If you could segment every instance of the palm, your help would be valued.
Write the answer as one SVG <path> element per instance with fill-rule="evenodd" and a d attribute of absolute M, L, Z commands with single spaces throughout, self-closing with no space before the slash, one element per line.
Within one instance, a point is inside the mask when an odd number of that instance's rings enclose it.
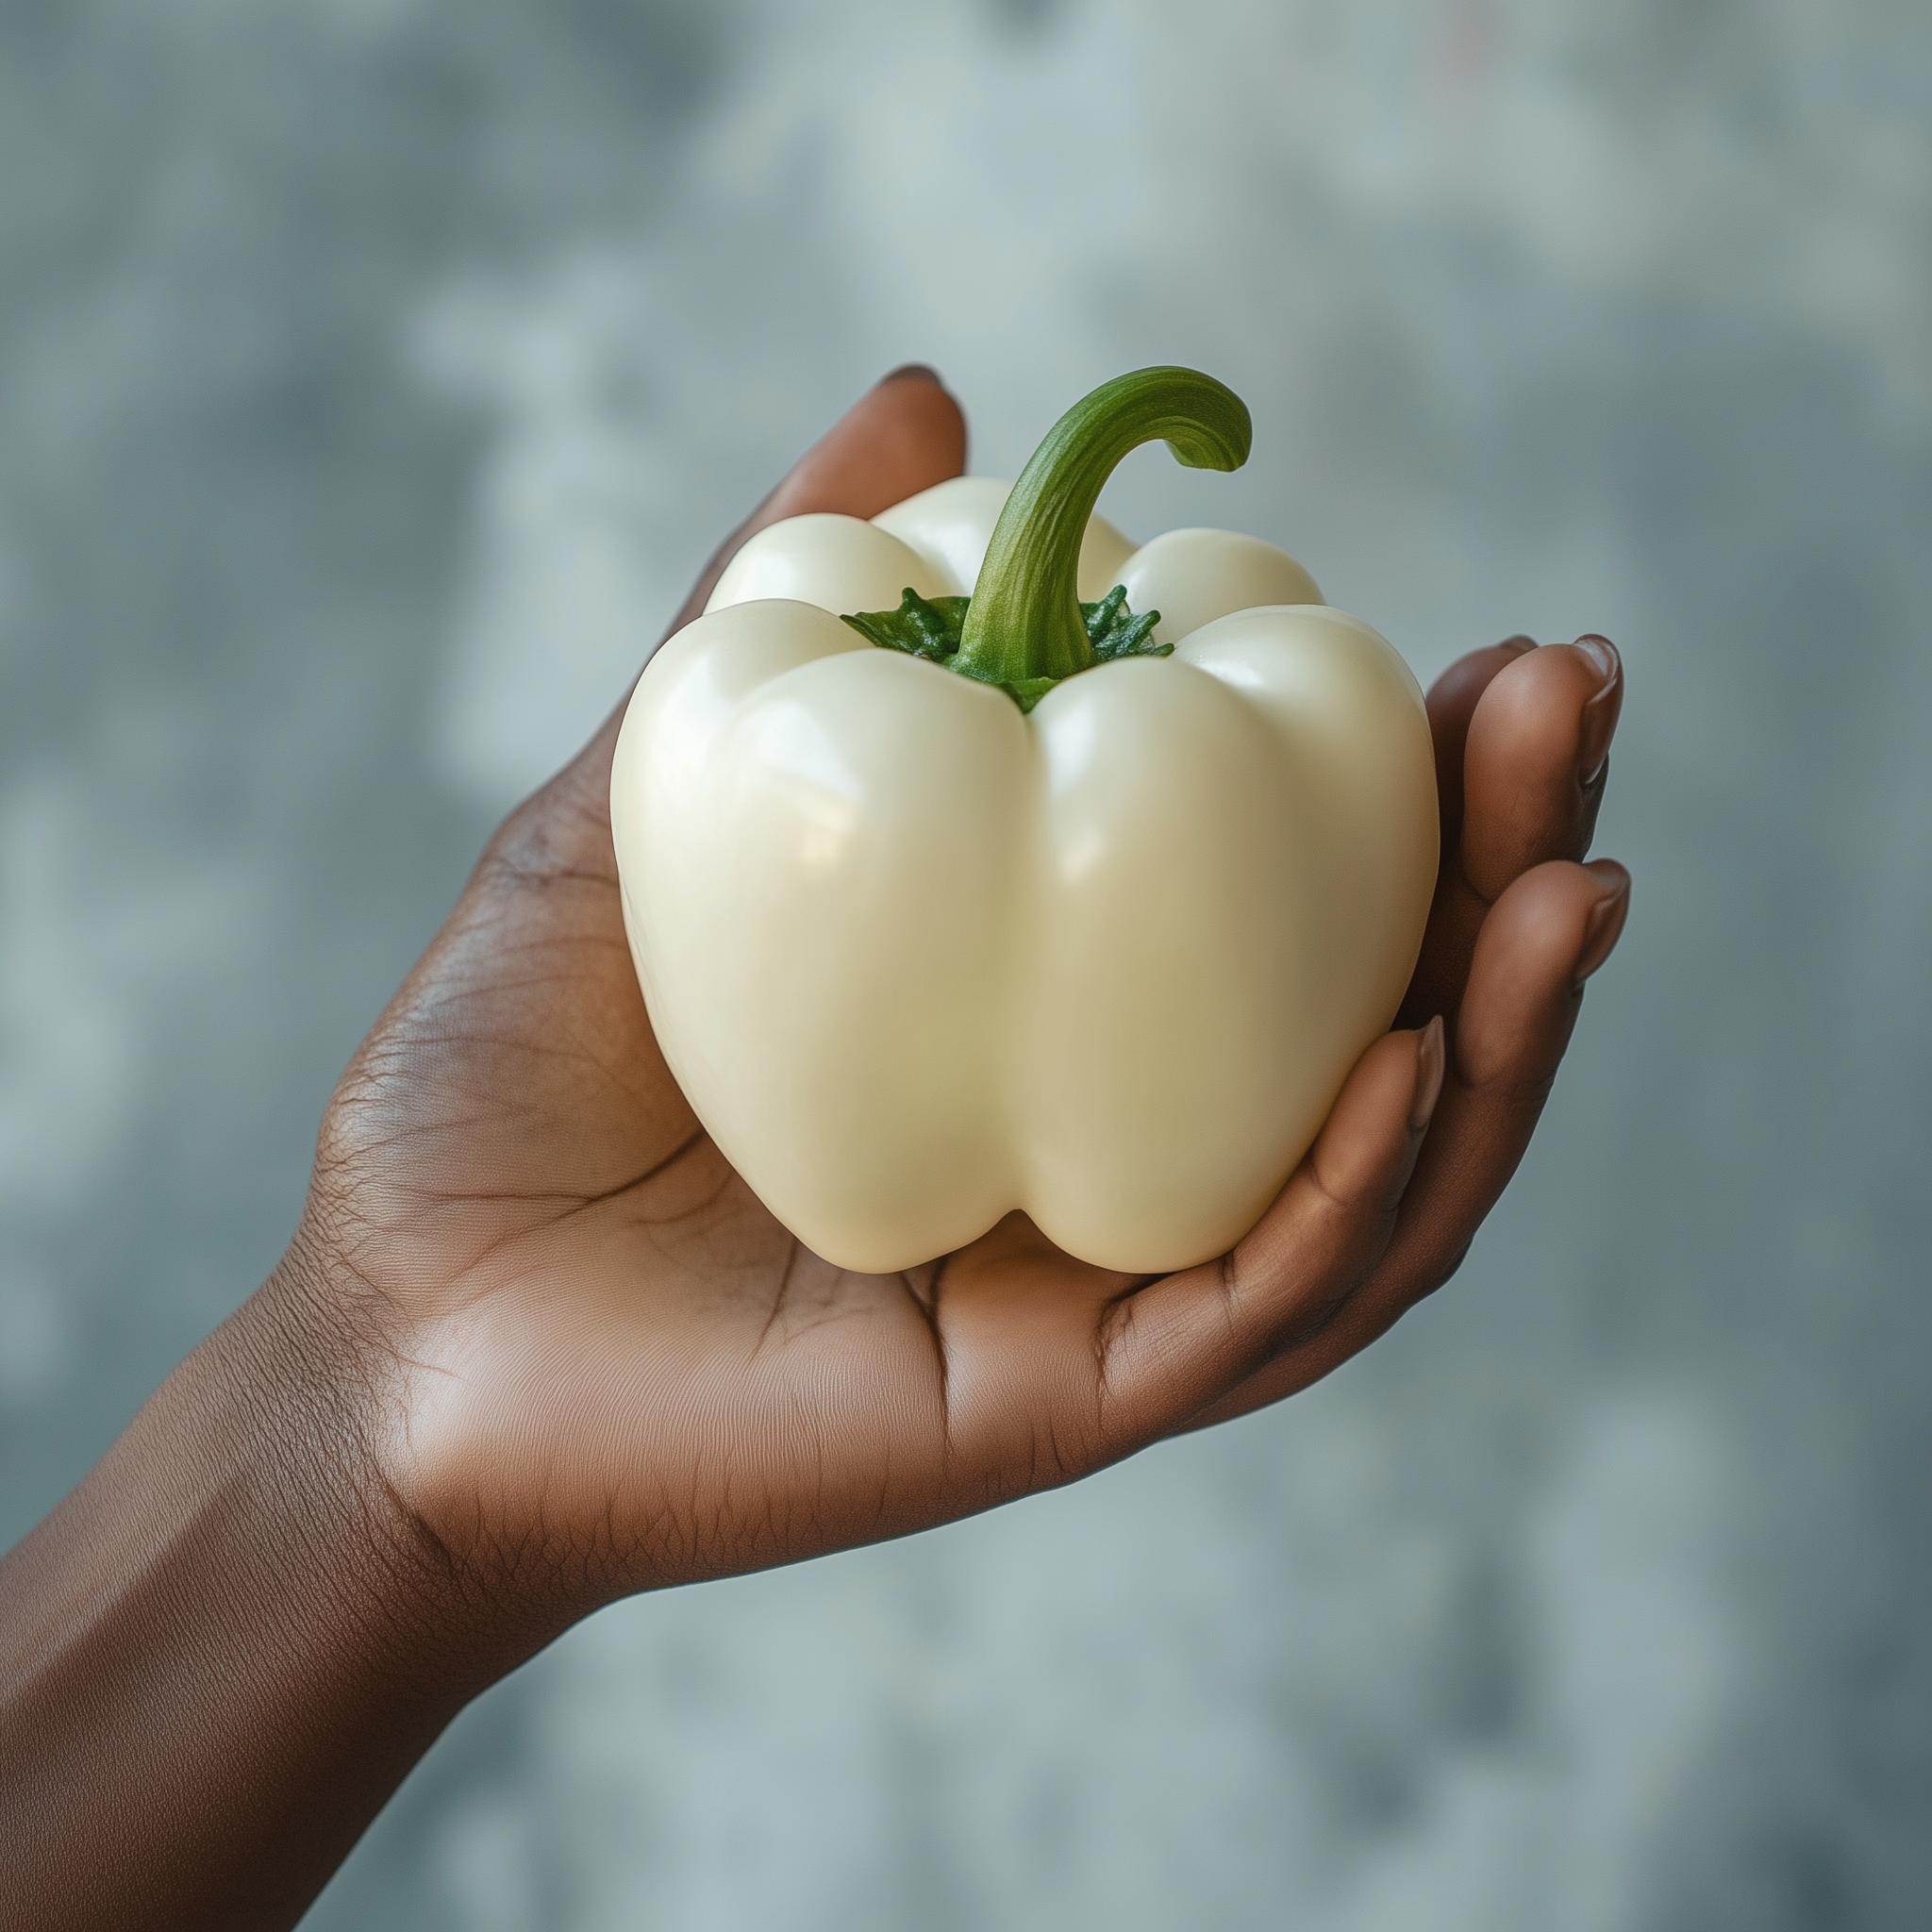
<path fill-rule="evenodd" d="M 441 1502 L 500 1537 L 596 1523 L 625 1563 L 683 1571 L 694 1543 L 729 1568 L 779 1559 L 992 1500 L 1009 1485 L 1074 1474 L 1105 1454 L 1098 1372 L 1079 1441 L 1033 1441 L 1026 1399 L 973 1403 L 975 1334 L 997 1327 L 1005 1363 L 1016 1317 L 1041 1329 L 1041 1355 L 1058 1361 L 1075 1334 L 1089 1361 L 1105 1307 L 1127 1284 L 1050 1250 L 1018 1217 L 960 1254 L 902 1277 L 837 1272 L 806 1252 L 764 1208 L 699 1127 L 659 1056 L 628 959 L 595 747 L 544 799 L 505 829 L 447 927 L 363 1049 L 330 1112 L 316 1203 L 391 1327 L 409 1336 L 408 1409 L 419 1439 L 450 1424 L 460 1442 L 469 1492 Z M 1054 1389 L 1055 1428 L 1068 1428 L 1064 1390 Z"/>
<path fill-rule="evenodd" d="M 1017 1214 L 962 1252 L 899 1277 L 845 1274 L 799 1248 L 704 1135 L 657 1050 L 625 941 L 606 803 L 609 731 L 502 829 L 448 924 L 359 1054 L 329 1111 L 308 1221 L 382 1341 L 395 1397 L 394 1480 L 447 1543 L 537 1564 L 580 1598 L 770 1563 L 920 1526 L 1083 1472 L 1194 1419 L 1238 1412 L 1309 1381 L 1369 1340 L 1445 1274 L 1522 1149 L 1536 1111 L 1514 1088 L 1501 1113 L 1459 1067 L 1406 1199 L 1416 1147 L 1404 1124 L 1420 1064 L 1412 1036 L 1393 1036 L 1365 1058 L 1314 1156 L 1235 1257 L 1152 1285 L 1105 1274 L 1055 1251 Z M 1483 677 L 1469 672 L 1436 708 L 1446 796 L 1444 882 L 1418 977 L 1419 1020 L 1460 1006 L 1491 901 L 1541 859 L 1580 858 L 1595 793 L 1575 779 L 1576 706 L 1544 696 L 1565 770 L 1542 789 L 1512 782 L 1485 826 L 1463 826 L 1462 745 Z M 803 465 L 767 511 L 835 507 L 867 514 L 958 467 L 936 387 L 885 384 Z M 1541 923 L 1569 950 L 1602 885 L 1572 863 L 1542 882 Z M 1574 1007 L 1529 998 L 1516 1046 L 1555 1062 Z M 1593 689 L 1594 673 L 1557 668 L 1541 678 Z"/>

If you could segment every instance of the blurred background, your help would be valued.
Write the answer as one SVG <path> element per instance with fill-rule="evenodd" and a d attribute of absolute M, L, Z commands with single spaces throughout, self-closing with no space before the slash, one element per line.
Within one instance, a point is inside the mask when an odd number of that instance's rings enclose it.
<path fill-rule="evenodd" d="M 1187 360 L 1225 377 L 1254 408 L 1256 458 L 1234 479 L 1137 455 L 1102 506 L 1130 532 L 1216 523 L 1276 539 L 1430 675 L 1507 633 L 1613 635 L 1631 684 L 1599 846 L 1638 875 L 1626 941 L 1598 981 L 1535 1150 L 1455 1283 L 1368 1357 L 1282 1410 L 1157 1451 L 1080 1488 L 894 1547 L 611 1608 L 463 1716 L 316 1908 L 316 1927 L 508 1932 L 1294 1927 L 1304 1932 L 1817 1932 L 1932 1924 L 1932 1367 L 1924 1173 L 1932 1143 L 1932 11 L 1907 0 L 9 0 L 0 10 L 0 1541 L 22 1534 L 97 1456 L 161 1375 L 273 1266 L 298 1212 L 316 1121 L 339 1067 L 450 903 L 489 825 L 612 705 L 716 540 L 860 389 L 902 359 L 934 361 L 973 412 L 974 468 L 1009 476 L 1068 401 L 1127 366 Z"/>

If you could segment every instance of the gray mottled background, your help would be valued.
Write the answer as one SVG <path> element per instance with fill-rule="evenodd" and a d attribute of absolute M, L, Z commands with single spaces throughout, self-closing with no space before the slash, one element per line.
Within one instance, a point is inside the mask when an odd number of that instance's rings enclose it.
<path fill-rule="evenodd" d="M 324 1900 L 317 1926 L 469 1932 L 1275 1927 L 1322 1932 L 1832 1932 L 1932 1924 L 1932 1336 L 1923 1172 L 1932 1144 L 1932 16 L 1918 0 L 8 0 L 0 8 L 0 1538 L 22 1532 L 95 1457 L 161 1374 L 270 1268 L 297 1213 L 313 1127 L 336 1070 L 448 904 L 488 824 L 608 706 L 718 534 L 862 385 L 902 358 L 935 360 L 974 410 L 977 467 L 1010 475 L 1062 405 L 1120 368 L 1174 358 L 1221 373 L 1255 408 L 1257 458 L 1231 481 L 1135 457 L 1108 501 L 1129 530 L 1216 522 L 1277 538 L 1427 674 L 1512 629 L 1617 637 L 1632 681 L 1602 846 L 1636 870 L 1637 906 L 1525 1169 L 1453 1288 L 1369 1357 L 1285 1410 L 1159 1451 L 1081 1488 L 900 1546 L 607 1611 L 460 1720 Z"/>

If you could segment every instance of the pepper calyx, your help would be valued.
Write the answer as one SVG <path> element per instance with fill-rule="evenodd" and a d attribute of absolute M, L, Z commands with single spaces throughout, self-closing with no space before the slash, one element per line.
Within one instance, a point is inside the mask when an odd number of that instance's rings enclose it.
<path fill-rule="evenodd" d="M 1026 712 L 1063 679 L 1050 675 L 1026 678 L 992 676 L 957 661 L 969 599 L 962 597 L 924 598 L 906 586 L 897 610 L 842 614 L 841 620 L 877 647 L 895 649 L 1003 690 Z M 1174 646 L 1151 641 L 1160 615 L 1158 610 L 1136 614 L 1127 608 L 1125 587 L 1118 584 L 1103 600 L 1077 606 L 1094 664 L 1115 661 L 1127 657 L 1166 657 Z"/>
<path fill-rule="evenodd" d="M 905 587 L 897 610 L 841 614 L 841 621 L 880 647 L 899 650 L 935 662 L 942 662 L 958 651 L 968 598 L 960 597 L 923 598 L 911 587 Z"/>

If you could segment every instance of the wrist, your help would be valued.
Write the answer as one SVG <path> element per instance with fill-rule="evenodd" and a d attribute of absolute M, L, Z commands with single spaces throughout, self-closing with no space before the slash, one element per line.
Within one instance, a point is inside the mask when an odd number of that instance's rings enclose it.
<path fill-rule="evenodd" d="M 371 1447 L 383 1412 L 370 1357 L 297 1248 L 258 1293 L 180 1365 L 75 1492 L 0 1565 L 0 1838 L 16 1922 L 42 1928 L 291 1924 L 416 1759 L 460 1707 L 543 1639 L 508 1624 L 384 1487 Z"/>
<path fill-rule="evenodd" d="M 422 1430 L 412 1420 L 427 1344 L 403 1328 L 391 1304 L 305 1223 L 272 1276 L 236 1317 L 253 1381 L 272 1392 L 282 1456 L 276 1492 L 291 1496 L 298 1516 L 313 1485 L 325 1485 L 345 1579 L 391 1625 L 398 1655 L 450 1687 L 458 1707 L 557 1636 L 573 1617 L 535 1577 L 522 1577 L 492 1550 L 424 1509 L 414 1466 Z"/>

